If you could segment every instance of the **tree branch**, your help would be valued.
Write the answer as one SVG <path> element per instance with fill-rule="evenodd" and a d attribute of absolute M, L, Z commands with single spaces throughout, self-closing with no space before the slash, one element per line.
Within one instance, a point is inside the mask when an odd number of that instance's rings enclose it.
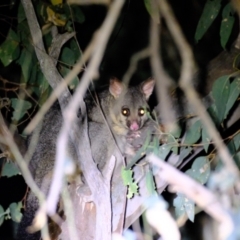
<path fill-rule="evenodd" d="M 104 179 L 98 169 L 91 156 L 91 151 L 88 136 L 88 129 L 86 119 L 81 130 L 78 124 L 73 124 L 79 105 L 82 105 L 82 113 L 85 113 L 83 97 L 91 79 L 96 77 L 98 68 L 104 52 L 108 40 L 121 9 L 123 5 L 124 1 L 120 0 L 115 0 L 110 6 L 108 14 L 103 23 L 102 26 L 95 36 L 96 39 L 93 50 L 94 54 L 89 64 L 88 70 L 84 74 L 78 87 L 77 88 L 72 100 L 64 112 L 64 123 L 58 139 L 57 148 L 57 160 L 54 169 L 54 174 L 52 183 L 48 197 L 48 207 L 47 205 L 48 213 L 51 215 L 56 208 L 56 205 L 61 187 L 62 178 L 64 170 L 64 161 L 66 154 L 67 141 L 69 133 L 72 141 L 74 143 L 81 169 L 89 187 L 93 195 L 93 198 L 96 205 L 96 225 L 101 224 L 101 228 L 96 228 L 96 239 L 111 239 L 111 212 L 110 189 L 110 179 Z"/>
<path fill-rule="evenodd" d="M 62 46 L 70 39 L 75 35 L 75 32 L 70 33 L 68 32 L 67 32 L 63 34 L 59 34 L 56 26 L 53 26 L 51 30 L 53 39 L 52 40 L 52 44 L 49 50 L 49 56 L 52 57 L 54 63 L 56 66 L 61 50 Z"/>
<path fill-rule="evenodd" d="M 54 89 L 58 86 L 60 81 L 64 81 L 63 80 L 61 76 L 57 70 L 55 66 L 55 64 L 51 57 L 46 53 L 43 42 L 41 30 L 37 20 L 36 16 L 31 0 L 21 0 L 26 16 L 31 34 L 35 51 L 36 54 L 42 71 L 45 77 L 53 89 Z M 64 86 L 64 90 L 62 94 L 57 95 L 62 111 L 65 108 L 69 101 L 71 97 L 70 90 L 69 92 L 68 88 L 66 84 Z"/>
<path fill-rule="evenodd" d="M 155 156 L 151 154 L 148 158 L 153 164 L 159 167 L 159 173 L 162 179 L 174 187 L 174 192 L 180 192 L 184 194 L 191 199 L 205 211 L 217 221 L 221 223 L 219 230 L 221 232 L 220 236 L 225 236 L 225 239 L 232 232 L 233 228 L 233 223 L 231 218 L 229 214 L 223 207 L 219 201 L 217 196 L 216 196 L 210 191 L 203 186 L 192 179 L 185 174 L 180 172 L 172 166 Z"/>

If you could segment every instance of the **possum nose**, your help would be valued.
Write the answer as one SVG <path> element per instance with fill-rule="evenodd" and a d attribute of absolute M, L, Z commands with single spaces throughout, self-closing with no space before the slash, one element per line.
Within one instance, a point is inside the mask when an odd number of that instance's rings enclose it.
<path fill-rule="evenodd" d="M 130 126 L 130 130 L 135 131 L 139 129 L 139 123 L 138 125 L 137 121 L 132 121 L 134 122 L 131 122 Z"/>

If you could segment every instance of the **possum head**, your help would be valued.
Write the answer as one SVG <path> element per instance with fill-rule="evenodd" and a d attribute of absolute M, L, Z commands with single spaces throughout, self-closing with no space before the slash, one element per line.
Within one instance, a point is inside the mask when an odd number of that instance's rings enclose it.
<path fill-rule="evenodd" d="M 110 110 L 110 117 L 113 124 L 113 129 L 117 134 L 124 135 L 132 132 L 139 131 L 143 127 L 149 116 L 149 109 L 148 100 L 152 93 L 154 88 L 155 82 L 153 79 L 149 79 L 137 86 L 131 87 L 126 87 L 125 85 L 115 78 L 110 80 L 109 93 L 113 96 L 113 99 Z"/>

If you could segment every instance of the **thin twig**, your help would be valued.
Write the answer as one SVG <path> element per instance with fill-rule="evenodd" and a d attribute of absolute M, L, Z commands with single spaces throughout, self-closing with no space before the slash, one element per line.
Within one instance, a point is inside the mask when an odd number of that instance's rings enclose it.
<path fill-rule="evenodd" d="M 130 61 L 130 65 L 128 69 L 124 75 L 122 81 L 122 82 L 126 84 L 126 86 L 128 85 L 132 76 L 137 69 L 137 65 L 139 61 L 150 56 L 150 50 L 147 46 L 147 48 L 143 49 L 132 56 Z"/>
<path fill-rule="evenodd" d="M 168 131 L 171 131 L 175 126 L 175 120 L 176 118 L 173 110 L 169 93 L 170 93 L 169 88 L 171 85 L 173 81 L 166 73 L 163 67 L 163 65 L 159 56 L 159 38 L 160 34 L 159 29 L 160 24 L 159 26 L 154 20 L 151 20 L 150 44 L 151 56 L 150 61 L 151 59 L 151 65 L 153 70 L 154 76 L 156 79 L 157 88 L 156 89 L 158 94 L 159 102 L 159 110 L 161 117 L 162 123 L 164 124 Z"/>

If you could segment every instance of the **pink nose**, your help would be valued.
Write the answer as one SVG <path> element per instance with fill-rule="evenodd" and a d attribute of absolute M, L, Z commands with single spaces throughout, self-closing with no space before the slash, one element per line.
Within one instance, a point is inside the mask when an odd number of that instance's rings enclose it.
<path fill-rule="evenodd" d="M 130 129 L 133 131 L 135 131 L 139 129 L 139 126 L 137 122 L 135 121 L 133 121 L 130 126 Z"/>

